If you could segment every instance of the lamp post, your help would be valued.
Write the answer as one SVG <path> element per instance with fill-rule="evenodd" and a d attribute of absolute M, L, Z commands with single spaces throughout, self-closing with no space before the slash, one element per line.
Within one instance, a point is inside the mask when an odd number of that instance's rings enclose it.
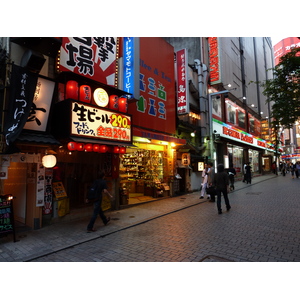
<path fill-rule="evenodd" d="M 209 95 L 209 106 L 208 104 L 209 110 L 209 123 L 210 141 L 210 154 L 211 160 L 214 160 L 215 157 L 214 156 L 215 149 L 214 148 L 213 134 L 213 130 L 212 111 L 212 96 L 215 96 L 227 93 L 229 92 L 229 90 L 225 90 L 223 91 L 211 93 Z M 216 167 L 215 164 L 214 167 Z"/>

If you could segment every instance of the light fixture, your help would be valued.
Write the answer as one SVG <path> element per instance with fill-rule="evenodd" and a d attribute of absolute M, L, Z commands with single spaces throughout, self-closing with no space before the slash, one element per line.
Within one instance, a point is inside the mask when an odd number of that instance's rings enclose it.
<path fill-rule="evenodd" d="M 108 105 L 109 101 L 109 97 L 107 93 L 104 89 L 100 88 L 97 88 L 94 92 L 93 94 L 94 100 L 97 105 L 101 107 L 104 107 Z"/>
<path fill-rule="evenodd" d="M 49 168 L 53 168 L 56 164 L 57 160 L 55 156 L 51 154 L 49 155 L 45 155 L 42 159 L 42 163 L 44 167 Z"/>
<path fill-rule="evenodd" d="M 252 109 L 253 108 L 257 108 L 258 107 L 253 104 L 251 104 Z"/>
<path fill-rule="evenodd" d="M 223 86 L 225 87 L 226 86 L 230 88 L 232 86 L 229 82 L 229 84 L 224 84 Z"/>
<path fill-rule="evenodd" d="M 240 99 L 246 100 L 247 98 L 244 96 L 242 97 L 237 98 Z"/>
<path fill-rule="evenodd" d="M 191 136 L 194 137 L 195 137 L 195 132 L 191 132 Z"/>

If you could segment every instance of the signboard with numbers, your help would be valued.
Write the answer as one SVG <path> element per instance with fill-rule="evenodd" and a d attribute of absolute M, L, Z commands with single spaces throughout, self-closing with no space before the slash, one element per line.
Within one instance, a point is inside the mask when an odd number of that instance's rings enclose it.
<path fill-rule="evenodd" d="M 13 204 L 12 200 L 8 200 L 6 196 L 0 196 L 0 234 L 2 234 L 13 233 L 14 237 L 14 242 L 16 241 L 15 234 L 14 221 L 13 208 Z"/>

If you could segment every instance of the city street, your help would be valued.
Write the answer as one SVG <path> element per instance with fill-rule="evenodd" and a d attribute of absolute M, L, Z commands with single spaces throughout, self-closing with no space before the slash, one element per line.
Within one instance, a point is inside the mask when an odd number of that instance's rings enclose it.
<path fill-rule="evenodd" d="M 223 205 L 223 214 L 218 216 L 215 203 L 207 202 L 174 212 L 139 225 L 85 242 L 70 248 L 32 260 L 42 262 L 167 262 L 284 262 L 300 262 L 300 224 L 299 220 L 300 204 L 299 199 L 300 179 L 292 179 L 288 173 L 286 177 L 280 176 L 250 185 L 240 182 L 240 188 L 229 195 L 232 208 L 228 213 Z M 191 197 L 191 195 L 185 195 L 181 198 Z"/>

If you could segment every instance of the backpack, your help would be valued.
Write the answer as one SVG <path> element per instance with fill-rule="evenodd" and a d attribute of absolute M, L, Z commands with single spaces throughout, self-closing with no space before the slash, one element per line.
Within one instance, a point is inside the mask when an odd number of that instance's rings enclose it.
<path fill-rule="evenodd" d="M 98 197 L 99 181 L 97 180 L 95 180 L 92 185 L 88 190 L 87 195 L 87 199 L 90 200 L 96 199 Z"/>

